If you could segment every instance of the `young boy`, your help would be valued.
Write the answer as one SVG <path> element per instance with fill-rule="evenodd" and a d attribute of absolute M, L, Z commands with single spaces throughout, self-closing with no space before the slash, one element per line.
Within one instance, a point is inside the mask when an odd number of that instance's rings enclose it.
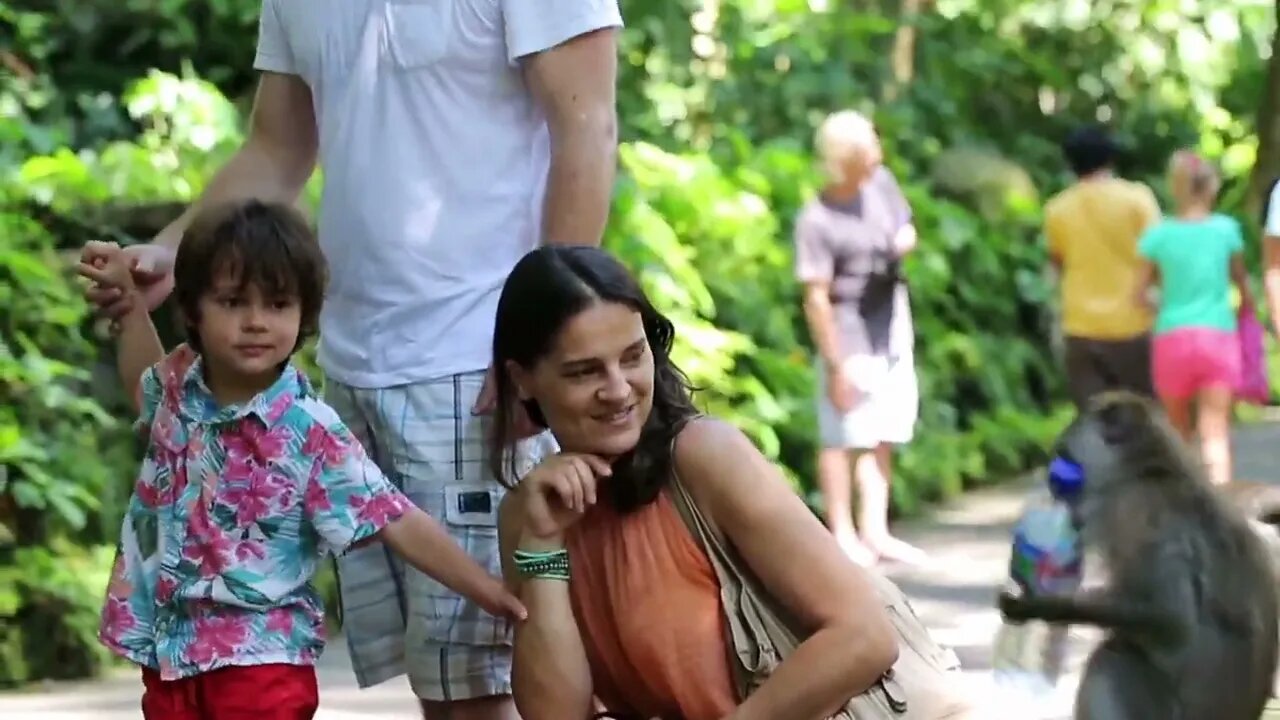
<path fill-rule="evenodd" d="M 409 564 L 499 616 L 520 619 L 526 614 L 519 601 L 465 553 L 437 522 L 416 507 L 382 474 L 331 408 L 321 401 L 289 358 L 315 330 L 327 278 L 326 262 L 306 222 L 289 207 L 252 201 L 208 210 L 191 225 L 175 259 L 176 298 L 189 341 L 166 356 L 142 301 L 118 323 L 119 375 L 141 410 L 136 426 L 147 440 L 146 455 L 128 508 L 102 616 L 100 639 L 111 651 L 142 666 L 144 718 L 169 720 L 241 718 L 259 720 L 311 718 L 318 704 L 314 663 L 325 645 L 323 606 L 311 583 L 321 559 L 361 543 L 381 541 Z M 115 244 L 90 242 L 83 251 L 79 273 L 102 286 L 136 293 L 127 259 Z"/>

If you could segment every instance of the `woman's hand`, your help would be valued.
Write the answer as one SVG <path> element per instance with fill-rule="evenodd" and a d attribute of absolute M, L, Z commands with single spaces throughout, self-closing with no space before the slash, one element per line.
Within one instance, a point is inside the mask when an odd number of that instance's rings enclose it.
<path fill-rule="evenodd" d="M 597 501 L 597 479 L 612 475 L 612 468 L 608 462 L 596 455 L 569 453 L 560 453 L 545 460 L 524 477 L 520 483 L 518 492 L 522 500 L 524 519 L 524 533 L 540 541 L 562 538 L 565 531 L 571 526 Z"/>

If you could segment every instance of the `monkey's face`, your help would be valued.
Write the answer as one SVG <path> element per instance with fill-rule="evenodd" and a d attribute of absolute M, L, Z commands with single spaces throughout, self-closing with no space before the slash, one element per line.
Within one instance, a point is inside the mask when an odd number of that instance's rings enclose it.
<path fill-rule="evenodd" d="M 1085 475 L 1083 499 L 1103 493 L 1115 484 L 1138 479 L 1185 477 L 1188 468 L 1195 466 L 1187 461 L 1184 443 L 1166 418 L 1162 409 L 1152 401 L 1136 394 L 1118 391 L 1100 394 L 1094 398 L 1059 437 L 1055 450 L 1059 455 L 1080 465 Z"/>

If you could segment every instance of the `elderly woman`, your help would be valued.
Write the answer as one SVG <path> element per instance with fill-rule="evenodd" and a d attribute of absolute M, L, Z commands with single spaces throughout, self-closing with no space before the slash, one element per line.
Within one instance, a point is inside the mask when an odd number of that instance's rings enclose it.
<path fill-rule="evenodd" d="M 819 195 L 803 207 L 795 223 L 795 267 L 798 280 L 804 284 L 804 312 L 818 356 L 819 479 L 824 498 L 827 523 L 842 548 L 859 563 L 868 564 L 880 559 L 918 563 L 926 559 L 920 550 L 890 535 L 887 524 L 893 447 L 913 438 L 919 403 L 913 354 L 914 334 L 907 288 L 900 274 L 901 259 L 916 246 L 911 210 L 892 174 L 883 165 L 879 139 L 871 122 L 857 112 L 843 111 L 829 116 L 818 129 L 816 145 L 828 180 Z M 852 522 L 852 464 L 859 491 L 859 537 Z"/>
<path fill-rule="evenodd" d="M 497 309 L 493 363 L 499 377 L 493 469 L 497 477 L 514 476 L 501 458 L 514 458 L 520 412 L 551 431 L 562 450 L 536 467 L 504 498 L 498 518 L 505 577 L 528 608 L 529 618 L 516 629 L 512 686 L 523 720 L 584 720 L 594 713 L 594 696 L 616 717 L 674 720 L 818 719 L 873 684 L 897 657 L 896 635 L 876 591 L 858 566 L 850 562 L 776 470 L 741 432 L 726 423 L 699 415 L 691 400 L 689 384 L 669 356 L 675 332 L 670 321 L 655 310 L 630 274 L 604 250 L 580 247 L 543 247 L 524 257 L 508 278 Z M 766 590 L 813 633 L 749 698 L 738 697 L 732 681 L 719 587 L 707 554 L 683 522 L 671 494 L 670 479 L 677 476 L 699 510 L 742 557 Z"/>

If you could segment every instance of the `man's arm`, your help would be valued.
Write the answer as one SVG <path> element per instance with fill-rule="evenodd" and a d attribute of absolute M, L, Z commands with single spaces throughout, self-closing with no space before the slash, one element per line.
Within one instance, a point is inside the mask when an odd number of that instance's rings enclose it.
<path fill-rule="evenodd" d="M 199 199 L 157 235 L 156 242 L 176 250 L 182 235 L 194 216 L 203 208 L 232 200 L 253 198 L 286 203 L 294 203 L 314 170 L 318 148 L 318 134 L 310 89 L 298 75 L 263 72 L 255 97 L 248 136 L 239 150 L 214 176 Z"/>
<path fill-rule="evenodd" d="M 604 28 L 580 35 L 549 49 L 527 56 L 522 60 L 525 76 L 532 94 L 546 115 L 551 140 L 551 159 L 544 205 L 543 244 L 599 246 L 607 222 L 616 170 L 617 129 L 616 104 L 617 34 L 613 28 Z"/>

